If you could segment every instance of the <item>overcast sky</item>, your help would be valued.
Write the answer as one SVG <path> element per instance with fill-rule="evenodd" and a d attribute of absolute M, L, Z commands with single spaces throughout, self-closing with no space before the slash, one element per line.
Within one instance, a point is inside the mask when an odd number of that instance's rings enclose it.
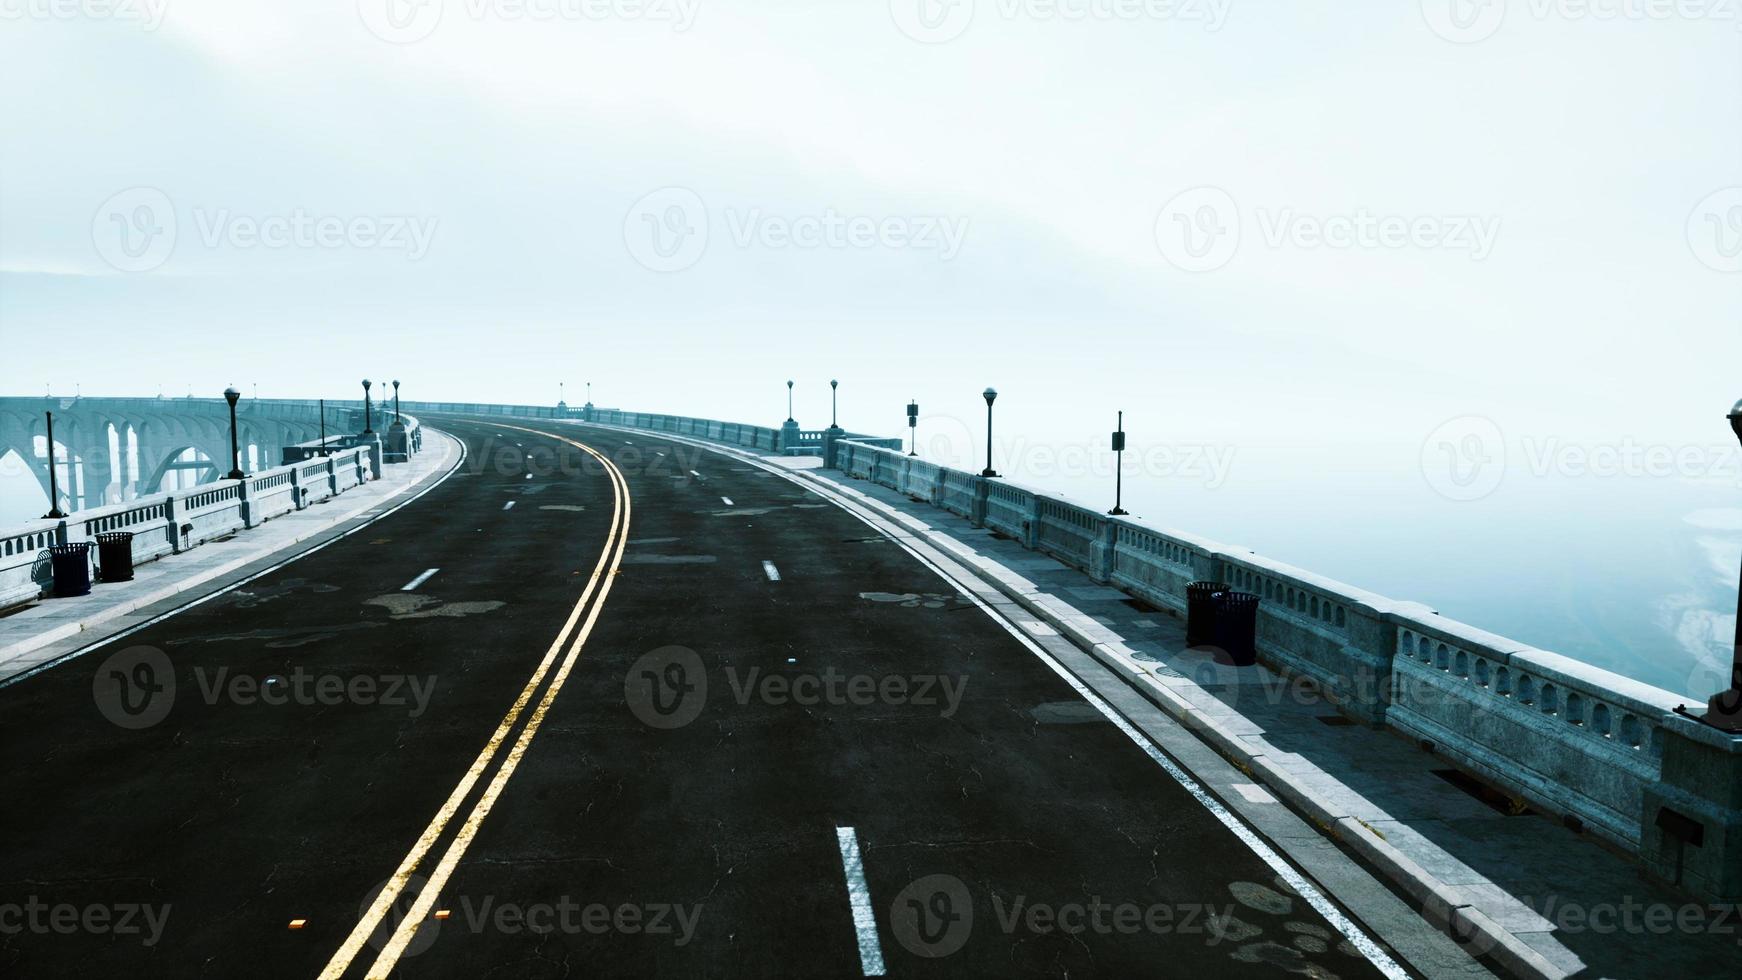
<path fill-rule="evenodd" d="M 354 397 L 360 377 L 401 378 L 408 397 L 551 403 L 591 381 L 599 404 L 778 424 L 792 377 L 803 424 L 827 424 L 827 379 L 841 379 L 842 423 L 859 431 L 900 432 L 908 398 L 922 402 L 925 438 L 963 456 L 982 438 L 982 387 L 997 386 L 1000 433 L 1046 448 L 1100 449 L 1120 408 L 1137 447 L 1212 447 L 1241 459 L 1227 486 L 1253 493 L 1281 484 L 1334 502 L 1360 473 L 1384 474 L 1368 493 L 1396 504 L 1395 527 L 1482 528 L 1484 510 L 1428 511 L 1473 495 L 1459 465 L 1509 452 L 1508 482 L 1533 477 L 1519 460 L 1550 439 L 1598 452 L 1626 445 L 1719 452 L 1734 446 L 1721 416 L 1742 389 L 1742 30 L 1733 4 L 1561 4 L 1547 0 L 1364 0 L 1336 5 L 1250 0 L 568 0 L 305 0 L 292 4 L 204 0 L 0 0 L 0 80 L 8 94 L 0 141 L 0 393 L 215 394 L 229 383 L 263 395 Z M 1165 522 L 1235 536 L 1286 522 L 1239 521 L 1234 492 Z M 1605 495 L 1594 513 L 1640 513 L 1658 488 L 1710 479 L 1705 465 Z M 1132 491 L 1153 502 L 1171 473 L 1156 467 Z M 1681 499 L 1657 516 L 1678 527 L 1694 503 Z M 1712 562 L 1731 566 L 1732 528 L 1720 536 Z M 1540 494 L 1517 514 L 1553 512 L 1560 502 Z M 1045 484 L 1034 461 L 1012 468 Z"/>

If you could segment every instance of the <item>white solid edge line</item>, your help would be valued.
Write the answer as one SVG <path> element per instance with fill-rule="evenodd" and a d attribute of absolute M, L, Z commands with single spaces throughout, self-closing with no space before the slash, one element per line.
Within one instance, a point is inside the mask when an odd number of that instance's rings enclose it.
<path fill-rule="evenodd" d="M 0 682 L 0 689 L 4 689 L 61 664 L 68 662 L 252 582 L 276 571 L 308 555 L 313 554 L 397 512 L 438 487 L 460 469 L 468 454 L 464 441 L 443 430 L 437 429 L 455 440 L 460 446 L 459 458 L 451 468 L 432 484 L 391 508 L 332 538 L 229 585 L 162 613 L 86 646 L 62 655 Z"/>
<path fill-rule="evenodd" d="M 1297 892 L 1389 980 L 1410 980 L 1410 973 L 1392 959 L 1384 950 L 1254 831 L 1243 819 L 1230 811 L 1116 710 L 1023 632 L 973 592 L 906 541 L 892 535 L 846 501 L 839 490 L 831 486 L 813 486 L 811 482 L 745 453 L 736 455 L 751 464 L 801 486 L 807 486 L 883 536 L 891 540 L 948 583 L 1044 663 L 1107 718 Z M 727 450 L 694 440 L 693 444 L 724 455 Z"/>
<path fill-rule="evenodd" d="M 862 970 L 864 976 L 882 976 L 886 972 L 867 882 L 864 876 L 860 849 L 855 829 L 851 827 L 836 827 L 836 833 L 844 870 L 848 895 L 857 937 Z"/>
<path fill-rule="evenodd" d="M 763 569 L 769 580 L 777 582 L 781 580 L 780 572 L 773 562 L 766 560 L 762 562 Z"/>
<path fill-rule="evenodd" d="M 401 588 L 401 591 L 413 591 L 432 577 L 439 572 L 440 568 L 429 568 Z"/>

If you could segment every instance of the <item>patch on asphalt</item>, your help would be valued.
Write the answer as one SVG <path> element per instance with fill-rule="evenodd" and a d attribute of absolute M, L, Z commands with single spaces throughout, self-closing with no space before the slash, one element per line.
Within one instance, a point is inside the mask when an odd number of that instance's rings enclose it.
<path fill-rule="evenodd" d="M 632 539 L 628 541 L 629 547 L 660 544 L 677 542 L 681 539 L 677 537 L 652 537 L 648 538 L 642 538 Z"/>
<path fill-rule="evenodd" d="M 1099 710 L 1089 703 L 1080 701 L 1047 702 L 1035 706 L 1029 712 L 1037 723 L 1057 725 L 1103 723 L 1109 721 Z"/>
<path fill-rule="evenodd" d="M 289 649 L 311 644 L 334 638 L 345 632 L 376 627 L 384 624 L 376 622 L 358 622 L 328 626 L 311 626 L 254 630 L 240 633 L 192 636 L 168 640 L 163 645 L 172 648 L 193 643 L 243 642 L 258 643 L 269 649 Z"/>
<path fill-rule="evenodd" d="M 584 512 L 587 508 L 582 505 L 555 504 L 551 505 L 540 505 L 538 509 L 549 511 L 559 511 Z"/>
<path fill-rule="evenodd" d="M 426 594 L 400 592 L 379 596 L 366 600 L 364 604 L 381 606 L 386 609 L 392 619 L 399 620 L 419 618 L 462 617 L 491 612 L 506 604 L 500 601 L 476 601 L 447 603 Z"/>
<path fill-rule="evenodd" d="M 921 607 L 930 609 L 945 608 L 955 601 L 957 597 L 945 594 L 926 593 L 920 594 L 912 593 L 860 592 L 858 598 L 874 602 L 895 604 L 908 608 L 917 608 Z"/>
<path fill-rule="evenodd" d="M 718 561 L 715 555 L 668 555 L 627 553 L 623 556 L 622 564 L 652 564 L 665 565 L 688 564 L 710 564 Z"/>
<path fill-rule="evenodd" d="M 712 516 L 726 517 L 741 516 L 757 516 L 769 514 L 773 508 L 738 508 L 728 510 L 712 511 Z"/>
<path fill-rule="evenodd" d="M 340 591 L 339 587 L 324 583 L 311 583 L 303 578 L 290 578 L 277 585 L 260 585 L 232 593 L 231 603 L 238 608 L 249 608 L 291 596 L 300 591 L 315 594 L 324 594 Z"/>

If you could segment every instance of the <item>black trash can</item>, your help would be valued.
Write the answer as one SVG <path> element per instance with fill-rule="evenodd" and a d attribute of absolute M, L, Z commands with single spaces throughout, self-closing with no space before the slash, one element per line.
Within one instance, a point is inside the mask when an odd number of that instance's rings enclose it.
<path fill-rule="evenodd" d="M 112 531 L 97 533 L 98 551 L 98 568 L 101 581 L 107 583 L 133 580 L 133 553 L 132 548 L 133 532 Z"/>
<path fill-rule="evenodd" d="M 53 581 L 53 596 L 57 598 L 83 596 L 91 591 L 90 569 L 88 554 L 90 547 L 89 541 L 65 545 L 50 546 Z"/>
<path fill-rule="evenodd" d="M 1216 594 L 1215 643 L 1218 661 L 1235 666 L 1250 666 L 1256 664 L 1256 618 L 1260 597 L 1254 594 L 1237 592 L 1221 592 Z"/>
<path fill-rule="evenodd" d="M 1209 646 L 1216 642 L 1215 626 L 1216 608 L 1213 596 L 1217 593 L 1227 591 L 1232 587 L 1226 583 L 1199 581 L 1187 585 L 1187 647 Z"/>

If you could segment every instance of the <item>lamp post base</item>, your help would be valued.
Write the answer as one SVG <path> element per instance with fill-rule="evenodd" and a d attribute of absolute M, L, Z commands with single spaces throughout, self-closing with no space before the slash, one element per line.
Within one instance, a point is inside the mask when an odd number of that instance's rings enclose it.
<path fill-rule="evenodd" d="M 994 470 L 990 468 L 986 468 L 981 472 L 980 476 L 987 478 L 996 478 L 1000 475 Z"/>
<path fill-rule="evenodd" d="M 1128 516 L 1129 512 L 1119 507 L 1115 507 L 1107 513 L 1111 516 Z"/>

